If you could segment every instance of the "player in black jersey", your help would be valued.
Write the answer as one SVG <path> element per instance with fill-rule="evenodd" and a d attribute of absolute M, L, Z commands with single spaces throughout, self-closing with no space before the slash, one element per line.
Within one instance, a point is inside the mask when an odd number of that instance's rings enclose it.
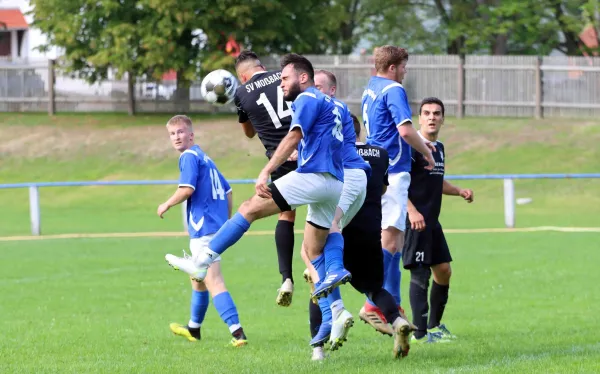
<path fill-rule="evenodd" d="M 421 154 L 412 149 L 411 183 L 408 192 L 408 212 L 406 226 L 405 243 L 403 249 L 403 267 L 411 271 L 410 300 L 414 324 L 418 327 L 412 340 L 419 343 L 424 342 L 430 343 L 455 338 L 441 322 L 442 316 L 447 302 L 451 270 L 450 263 L 452 259 L 439 219 L 443 194 L 463 197 L 470 204 L 473 200 L 473 190 L 463 189 L 453 185 L 444 179 L 446 155 L 444 145 L 437 139 L 444 120 L 444 106 L 441 100 L 432 97 L 424 99 L 421 103 L 419 113 L 419 135 L 426 141 L 435 146 L 436 150 L 432 152 L 435 162 L 434 170 L 426 170 L 427 162 Z M 431 310 L 429 314 L 428 294 L 429 280 L 433 270 L 433 283 L 431 289 Z"/>
<path fill-rule="evenodd" d="M 236 59 L 235 68 L 242 85 L 236 91 L 234 101 L 237 108 L 239 120 L 246 136 L 251 139 L 257 134 L 266 150 L 266 156 L 270 159 L 281 141 L 288 133 L 292 116 L 291 102 L 284 101 L 279 70 L 269 71 L 262 65 L 257 55 L 251 51 L 244 49 Z M 275 236 L 280 274 L 282 275 L 282 285 L 278 291 L 276 303 L 281 306 L 288 306 L 292 303 L 293 287 L 292 264 L 293 257 L 295 210 L 280 213 L 279 218 L 275 231 Z M 295 153 L 271 175 L 271 181 L 276 180 L 297 168 L 297 153 Z"/>
<path fill-rule="evenodd" d="M 371 165 L 372 173 L 368 180 L 366 198 L 361 208 L 350 222 L 343 228 L 342 233 L 344 240 L 344 267 L 353 274 L 350 283 L 357 291 L 368 296 L 381 311 L 387 321 L 392 321 L 392 328 L 388 330 L 394 337 L 394 354 L 398 359 L 407 355 L 409 350 L 410 332 L 414 327 L 407 322 L 404 316 L 401 316 L 393 296 L 383 288 L 384 277 L 383 260 L 383 254 L 381 244 L 381 223 L 382 219 L 381 198 L 388 184 L 387 174 L 389 159 L 387 151 L 383 148 L 358 142 L 360 136 L 361 126 L 359 120 L 352 114 L 357 140 L 357 152 Z M 318 305 L 311 303 L 309 308 L 311 333 L 314 338 L 321 324 L 321 313 Z M 374 321 L 367 316 L 359 315 L 368 324 L 378 323 L 380 319 Z M 315 347 L 313 353 L 313 360 L 318 359 L 321 347 Z"/>

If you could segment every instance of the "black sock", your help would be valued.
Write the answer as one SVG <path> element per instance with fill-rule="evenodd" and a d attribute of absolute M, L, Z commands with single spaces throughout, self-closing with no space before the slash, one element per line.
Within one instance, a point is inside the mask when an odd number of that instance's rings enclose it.
<path fill-rule="evenodd" d="M 431 310 L 428 328 L 432 328 L 437 327 L 440 325 L 447 301 L 448 301 L 449 285 L 440 285 L 433 281 L 432 286 L 430 298 Z"/>
<path fill-rule="evenodd" d="M 282 282 L 289 278 L 293 283 L 292 267 L 294 244 L 294 222 L 291 222 L 283 220 L 279 220 L 276 226 L 275 233 L 275 239 L 279 265 L 279 271 L 282 276 Z"/>
<path fill-rule="evenodd" d="M 232 333 L 233 334 L 231 335 L 237 339 L 241 339 L 246 340 L 247 338 L 242 327 L 240 327 Z"/>
<path fill-rule="evenodd" d="M 431 272 L 429 268 L 417 268 L 415 269 L 411 269 L 411 279 L 409 289 L 409 293 L 411 308 L 412 309 L 413 323 L 418 328 L 414 333 L 415 338 L 421 338 L 426 335 L 427 331 L 428 311 L 429 311 L 428 298 L 428 293 L 429 279 Z"/>
<path fill-rule="evenodd" d="M 318 304 L 313 303 L 311 299 L 309 299 L 309 316 L 310 326 L 311 338 L 314 338 L 318 332 L 322 321 L 322 316 L 320 308 Z"/>
<path fill-rule="evenodd" d="M 187 326 L 187 328 L 191 335 L 195 338 L 199 340 L 201 339 L 201 334 L 200 327 L 194 328 L 190 328 L 192 327 Z"/>
<path fill-rule="evenodd" d="M 382 288 L 367 295 L 373 302 L 381 311 L 385 317 L 388 323 L 392 323 L 400 316 L 398 308 L 396 302 L 394 298 L 389 292 Z"/>

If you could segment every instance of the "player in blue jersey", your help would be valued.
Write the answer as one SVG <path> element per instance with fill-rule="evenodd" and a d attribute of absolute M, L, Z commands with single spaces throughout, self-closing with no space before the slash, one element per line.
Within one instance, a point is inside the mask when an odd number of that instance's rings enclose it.
<path fill-rule="evenodd" d="M 187 221 L 190 240 L 190 250 L 193 256 L 197 255 L 227 220 L 231 214 L 232 206 L 232 193 L 231 188 L 214 163 L 194 142 L 194 134 L 191 120 L 187 116 L 178 115 L 171 118 L 166 125 L 173 147 L 181 153 L 179 160 L 180 177 L 177 190 L 167 201 L 159 205 L 157 213 L 161 218 L 172 207 L 187 200 Z M 209 292 L 212 297 L 214 305 L 223 321 L 227 324 L 232 335 L 231 344 L 236 347 L 247 345 L 247 339 L 240 323 L 237 309 L 225 285 L 220 266 L 220 258 L 216 258 L 203 281 L 192 280 L 191 318 L 186 326 L 171 322 L 170 328 L 173 333 L 185 337 L 190 341 L 200 340 L 201 336 L 200 329 L 209 304 Z M 177 257 L 167 254 L 166 259 L 176 270 L 182 261 Z M 190 257 L 184 251 L 184 258 Z"/>
<path fill-rule="evenodd" d="M 330 245 L 325 246 L 342 189 L 344 176 L 342 156 L 343 139 L 341 114 L 339 109 L 328 96 L 324 95 L 314 87 L 314 70 L 309 60 L 297 54 L 288 54 L 282 58 L 281 86 L 286 100 L 292 101 L 293 115 L 289 133 L 280 143 L 270 160 L 260 173 L 255 186 L 256 194 L 241 205 L 238 211 L 219 231 L 199 255 L 187 260 L 186 266 L 180 267 L 195 279 L 202 280 L 206 276 L 208 267 L 228 248 L 237 242 L 249 228 L 253 221 L 285 211 L 289 211 L 303 205 L 308 205 L 307 219 L 303 245 L 311 261 L 318 262 L 325 258 L 326 276 L 324 280 L 331 289 L 350 280 L 350 274 L 343 266 L 343 242 L 336 241 Z M 287 160 L 296 148 L 298 152 L 298 168 L 267 186 L 269 175 Z"/>
<path fill-rule="evenodd" d="M 383 155 L 385 162 L 372 157 L 365 158 L 375 163 L 376 171 L 372 171 L 371 165 L 358 153 L 357 144 L 360 127 L 355 116 L 351 115 L 346 105 L 334 97 L 337 90 L 337 80 L 334 74 L 325 70 L 317 70 L 315 74 L 315 85 L 322 92 L 330 96 L 343 113 L 344 155 L 344 186 L 332 230 L 339 222 L 339 229 L 343 229 L 343 237 L 350 236 L 349 231 L 356 234 L 350 242 L 344 240 L 344 263 L 347 267 L 354 266 L 356 274 L 352 276 L 351 284 L 358 291 L 373 297 L 394 324 L 390 334 L 395 336 L 395 357 L 404 357 L 408 352 L 408 343 L 411 327 L 408 321 L 400 316 L 392 296 L 383 289 L 382 281 L 377 282 L 377 279 L 383 279 L 383 266 L 378 268 L 376 256 L 360 259 L 366 252 L 373 249 L 372 243 L 376 241 L 381 258 L 380 233 L 373 235 L 364 227 L 381 226 L 376 217 L 379 213 L 367 213 L 363 204 L 369 193 L 371 182 L 378 186 L 383 184 L 384 174 L 386 179 L 388 165 L 387 154 Z M 326 335 L 330 331 L 333 340 L 339 332 L 331 328 L 331 313 L 336 311 L 335 306 L 341 296 L 337 288 L 335 291 L 325 299 L 320 299 L 318 308 L 311 300 L 309 307 L 313 351 L 312 360 L 323 360 L 323 343 Z M 311 275 L 305 274 L 305 279 L 310 283 L 321 278 L 322 274 L 316 274 L 310 263 L 306 264 Z M 377 204 L 370 203 L 370 207 L 380 207 L 381 187 L 375 187 L 371 197 L 377 200 Z M 354 218 L 362 211 L 362 220 L 356 223 Z M 331 311 L 324 307 L 324 302 L 331 305 Z M 376 173 L 375 181 L 366 182 Z M 373 223 L 369 225 L 365 220 L 366 215 Z"/>
<path fill-rule="evenodd" d="M 315 87 L 325 94 L 332 98 L 339 112 L 342 121 L 343 151 L 344 183 L 342 193 L 338 202 L 334 219 L 331 226 L 326 248 L 337 243 L 343 243 L 342 229 L 355 215 L 361 207 L 365 199 L 366 193 L 367 180 L 371 172 L 371 167 L 357 153 L 355 143 L 356 136 L 351 116 L 347 106 L 339 100 L 335 99 L 336 85 L 336 76 L 330 72 L 325 70 L 317 70 L 315 74 Z M 339 289 L 335 288 L 332 290 L 319 280 L 326 280 L 325 265 L 322 260 L 314 267 L 307 258 L 307 254 L 303 252 L 303 258 L 312 274 L 311 279 L 316 287 L 311 296 L 319 299 L 318 303 L 323 318 L 318 332 L 311 341 L 311 346 L 316 347 L 314 355 L 322 354 L 321 348 L 328 339 L 331 343 L 331 349 L 336 350 L 347 338 L 348 332 L 353 323 L 353 317 L 344 307 Z M 312 300 L 308 307 L 314 308 Z"/>
<path fill-rule="evenodd" d="M 412 125 L 412 114 L 405 90 L 401 84 L 406 73 L 406 64 L 408 60 L 408 52 L 402 48 L 386 45 L 375 49 L 374 54 L 376 73 L 370 80 L 362 96 L 362 110 L 363 120 L 366 130 L 366 143 L 386 149 L 389 156 L 389 186 L 382 198 L 382 245 L 384 257 L 384 288 L 393 295 L 402 314 L 400 291 L 400 263 L 404 241 L 404 233 L 407 210 L 408 188 L 410 184 L 411 146 L 417 151 L 421 153 L 429 164 L 427 168 L 432 169 L 435 163 L 431 151 Z M 381 311 L 368 299 L 360 312 L 361 319 L 381 319 L 379 326 L 387 326 Z"/>

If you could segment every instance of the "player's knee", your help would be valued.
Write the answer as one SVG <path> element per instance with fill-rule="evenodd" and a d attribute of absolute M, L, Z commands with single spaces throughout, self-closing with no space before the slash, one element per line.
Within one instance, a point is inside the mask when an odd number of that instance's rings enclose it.
<path fill-rule="evenodd" d="M 202 292 L 207 291 L 207 288 L 204 282 L 199 282 L 195 280 L 192 279 L 191 282 L 192 285 L 192 289 L 198 292 Z"/>
<path fill-rule="evenodd" d="M 425 290 L 429 288 L 429 282 L 431 275 L 431 269 L 427 267 L 418 267 L 410 270 L 411 274 L 411 283 Z"/>
<path fill-rule="evenodd" d="M 222 277 L 216 277 L 212 279 L 210 279 L 210 282 L 207 282 L 207 286 L 208 290 L 213 296 L 227 291 L 227 289 L 225 285 L 225 283 Z"/>
<path fill-rule="evenodd" d="M 382 240 L 381 238 L 383 248 L 392 254 L 397 252 L 397 251 L 402 249 L 398 247 L 399 236 L 404 234 L 401 231 L 393 227 L 388 227 L 382 231 Z M 403 236 L 402 239 L 403 241 Z"/>
<path fill-rule="evenodd" d="M 290 210 L 292 211 L 287 211 L 279 213 L 279 220 L 282 220 L 291 222 L 295 222 L 296 211 L 294 210 Z"/>
<path fill-rule="evenodd" d="M 256 195 L 248 200 L 244 201 L 240 206 L 238 210 L 239 213 L 250 222 L 254 221 L 256 218 L 260 207 L 258 203 L 257 205 L 256 199 Z"/>
<path fill-rule="evenodd" d="M 436 280 L 439 280 L 445 283 L 449 281 L 452 274 L 450 263 L 441 263 L 443 264 L 436 265 L 434 268 L 434 274 L 436 278 Z"/>

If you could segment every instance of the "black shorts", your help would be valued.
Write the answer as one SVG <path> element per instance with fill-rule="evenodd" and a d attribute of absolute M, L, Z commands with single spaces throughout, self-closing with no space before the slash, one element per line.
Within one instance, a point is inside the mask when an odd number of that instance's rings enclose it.
<path fill-rule="evenodd" d="M 351 285 L 358 291 L 362 293 L 374 292 L 382 288 L 384 279 L 383 264 L 383 256 L 381 244 L 381 231 L 369 233 L 353 229 L 347 229 L 342 232 L 344 239 L 344 267 L 352 274 Z"/>
<path fill-rule="evenodd" d="M 271 174 L 271 181 L 273 182 L 287 174 L 297 169 L 297 162 L 295 161 L 287 161 L 284 163 L 272 173 Z"/>
<path fill-rule="evenodd" d="M 409 269 L 421 266 L 426 266 L 428 267 L 439 264 L 452 262 L 452 258 L 440 222 L 433 224 L 428 224 L 425 230 L 420 232 L 409 228 L 405 233 L 405 240 L 402 259 L 404 268 Z"/>

